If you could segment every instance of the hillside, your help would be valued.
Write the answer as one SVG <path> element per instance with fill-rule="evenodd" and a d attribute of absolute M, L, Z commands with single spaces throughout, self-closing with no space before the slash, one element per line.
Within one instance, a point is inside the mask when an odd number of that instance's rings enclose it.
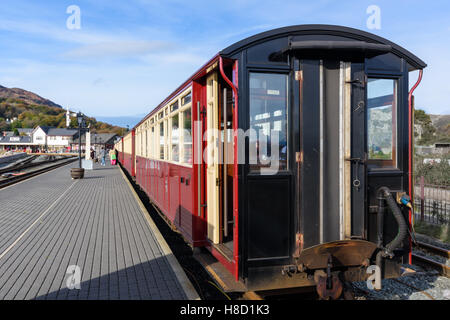
<path fill-rule="evenodd" d="M 41 105 L 45 106 L 62 108 L 63 107 L 32 92 L 18 88 L 7 88 L 0 85 L 0 98 L 5 100 L 9 99 L 16 100 L 20 100 L 28 104 Z"/>
<path fill-rule="evenodd" d="M 450 142 L 450 115 L 435 115 L 427 114 L 424 110 L 416 109 L 414 113 L 416 128 L 418 125 L 421 129 L 421 133 L 419 138 L 419 132 L 415 129 L 415 136 L 417 139 L 416 141 L 417 145 L 421 145 L 425 146 L 432 145 L 438 142 Z"/>
<path fill-rule="evenodd" d="M 21 89 L 10 89 L 0 86 L 0 131 L 13 131 L 18 128 L 33 128 L 39 125 L 44 126 L 49 126 L 61 128 L 66 127 L 66 111 L 59 105 L 47 99 L 41 97 L 31 92 Z M 98 121 L 92 117 L 87 117 L 91 128 L 93 132 L 102 133 L 115 133 L 119 135 L 123 134 L 123 128 L 118 126 L 114 126 L 104 122 Z M 77 127 L 76 119 L 72 117 L 71 127 Z M 17 118 L 17 120 L 12 122 L 7 120 Z"/>
<path fill-rule="evenodd" d="M 444 140 L 450 140 L 450 115 L 434 115 L 430 114 L 430 117 L 434 127 L 436 128 L 436 132 L 438 136 L 439 137 Z"/>

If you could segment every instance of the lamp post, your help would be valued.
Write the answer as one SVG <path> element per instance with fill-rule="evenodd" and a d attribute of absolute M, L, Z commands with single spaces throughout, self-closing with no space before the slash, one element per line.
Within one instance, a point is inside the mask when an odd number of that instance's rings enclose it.
<path fill-rule="evenodd" d="M 79 154 L 79 168 L 81 168 L 82 167 L 81 162 L 81 129 L 83 121 L 83 114 L 80 112 L 78 112 L 77 115 L 78 128 L 79 140 L 79 144 L 78 148 Z"/>
<path fill-rule="evenodd" d="M 73 168 L 71 169 L 71 173 L 72 179 L 82 179 L 84 176 L 84 169 L 82 168 L 81 153 L 81 129 L 84 125 L 84 116 L 80 111 L 76 114 L 78 126 L 79 144 L 78 148 L 79 158 L 79 168 Z"/>

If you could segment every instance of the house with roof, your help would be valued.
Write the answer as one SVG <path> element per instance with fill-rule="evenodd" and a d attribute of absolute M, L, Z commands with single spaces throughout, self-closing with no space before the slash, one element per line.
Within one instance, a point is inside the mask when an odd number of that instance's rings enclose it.
<path fill-rule="evenodd" d="M 32 135 L 33 143 L 39 146 L 43 149 L 50 151 L 66 151 L 70 150 L 72 144 L 78 136 L 78 130 L 75 129 L 57 128 L 45 126 L 38 126 L 33 130 Z"/>
<path fill-rule="evenodd" d="M 103 147 L 103 148 L 108 149 L 112 149 L 116 140 L 118 136 L 117 134 L 113 133 L 91 133 L 90 137 L 90 141 L 91 147 L 92 148 L 97 152 Z M 85 150 L 86 140 L 86 134 L 82 132 L 81 140 L 82 150 Z M 72 143 L 72 150 L 78 150 L 78 144 L 79 142 L 77 137 Z"/>
<path fill-rule="evenodd" d="M 36 150 L 36 146 L 33 142 L 33 141 L 32 137 L 28 136 L 15 136 L 7 135 L 9 136 L 0 137 L 0 150 L 17 151 L 27 151 L 31 152 Z"/>
<path fill-rule="evenodd" d="M 78 149 L 79 138 L 77 129 L 58 128 L 46 126 L 38 126 L 33 129 L 18 129 L 20 135 L 14 135 L 14 132 L 5 132 L 0 137 L 0 150 L 11 150 L 35 152 L 35 151 L 64 152 L 77 151 Z M 103 147 L 107 149 L 112 149 L 116 140 L 118 135 L 114 133 L 91 133 L 91 147 L 98 151 Z M 82 132 L 81 140 L 82 150 L 85 150 L 86 140 L 86 134 Z"/>
<path fill-rule="evenodd" d="M 34 130 L 33 128 L 17 128 L 17 130 L 20 136 L 27 136 L 31 137 Z"/>

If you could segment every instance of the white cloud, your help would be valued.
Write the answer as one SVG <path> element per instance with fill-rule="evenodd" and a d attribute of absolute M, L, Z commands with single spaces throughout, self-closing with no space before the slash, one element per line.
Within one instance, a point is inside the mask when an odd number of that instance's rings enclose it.
<path fill-rule="evenodd" d="M 16 21 L 1 19 L 0 22 L 0 30 L 5 31 L 21 33 L 41 37 L 48 40 L 55 40 L 69 43 L 88 44 L 92 44 L 104 41 L 112 41 L 118 37 L 106 34 L 95 32 L 91 30 L 87 31 L 82 30 L 69 30 L 64 27 L 56 27 L 50 24 L 40 21 L 28 21 L 24 20 L 20 21 Z"/>
<path fill-rule="evenodd" d="M 154 41 L 146 41 L 124 40 L 116 40 L 118 41 L 101 42 L 82 46 L 71 50 L 63 54 L 63 57 L 70 58 L 87 58 L 110 57 L 127 57 L 143 55 L 155 52 L 170 50 L 174 45 L 168 42 Z"/>

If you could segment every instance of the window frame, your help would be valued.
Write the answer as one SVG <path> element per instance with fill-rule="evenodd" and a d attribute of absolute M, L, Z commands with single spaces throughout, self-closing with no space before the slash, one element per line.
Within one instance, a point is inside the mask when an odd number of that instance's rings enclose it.
<path fill-rule="evenodd" d="M 290 91 L 291 87 L 291 74 L 290 70 L 286 69 L 258 68 L 249 68 L 247 72 L 247 85 L 248 107 L 247 115 L 248 125 L 248 129 L 252 128 L 251 127 L 251 119 L 250 115 L 251 109 L 251 98 L 250 100 L 251 82 L 250 84 L 252 74 L 260 74 L 283 75 L 286 77 L 286 168 L 282 169 L 278 169 L 276 175 L 279 174 L 283 175 L 290 174 L 292 169 L 291 166 L 290 155 L 291 157 L 291 141 L 289 134 L 291 127 L 291 104 L 293 99 Z M 261 168 L 268 168 L 261 165 L 258 169 L 252 168 L 255 164 L 247 163 L 248 170 L 248 174 L 252 176 L 256 175 L 261 176 L 274 175 L 269 173 L 266 174 L 261 172 Z M 249 158 L 250 146 L 249 144 L 246 147 L 246 159 L 250 160 Z M 246 139 L 248 142 L 249 143 L 249 139 Z"/>
<path fill-rule="evenodd" d="M 400 103 L 399 88 L 401 84 L 401 76 L 385 74 L 368 74 L 367 76 L 366 95 L 366 102 L 365 129 L 365 144 L 364 148 L 367 154 L 367 167 L 371 170 L 399 170 L 400 166 L 399 151 L 400 123 L 400 116 L 399 107 Z M 369 79 L 382 80 L 392 80 L 394 83 L 394 97 L 392 107 L 392 126 L 396 125 L 392 130 L 392 159 L 370 159 L 368 142 L 369 143 L 369 104 L 368 105 L 369 97 L 368 93 L 369 87 Z"/>
<path fill-rule="evenodd" d="M 147 140 L 150 145 L 149 151 L 146 157 L 156 160 L 192 168 L 193 164 L 183 162 L 184 158 L 184 113 L 187 109 L 191 109 L 191 135 L 193 126 L 192 121 L 192 97 L 190 102 L 184 105 L 181 105 L 181 100 L 188 95 L 192 95 L 192 86 L 189 86 L 157 111 L 148 121 L 148 130 L 151 130 Z M 172 118 L 178 113 L 179 133 L 178 141 L 179 149 L 179 160 L 177 161 L 172 160 Z M 161 144 L 160 137 L 160 126 L 163 122 L 164 138 L 164 159 L 160 157 Z M 172 106 L 177 103 L 179 108 L 171 112 Z"/>

